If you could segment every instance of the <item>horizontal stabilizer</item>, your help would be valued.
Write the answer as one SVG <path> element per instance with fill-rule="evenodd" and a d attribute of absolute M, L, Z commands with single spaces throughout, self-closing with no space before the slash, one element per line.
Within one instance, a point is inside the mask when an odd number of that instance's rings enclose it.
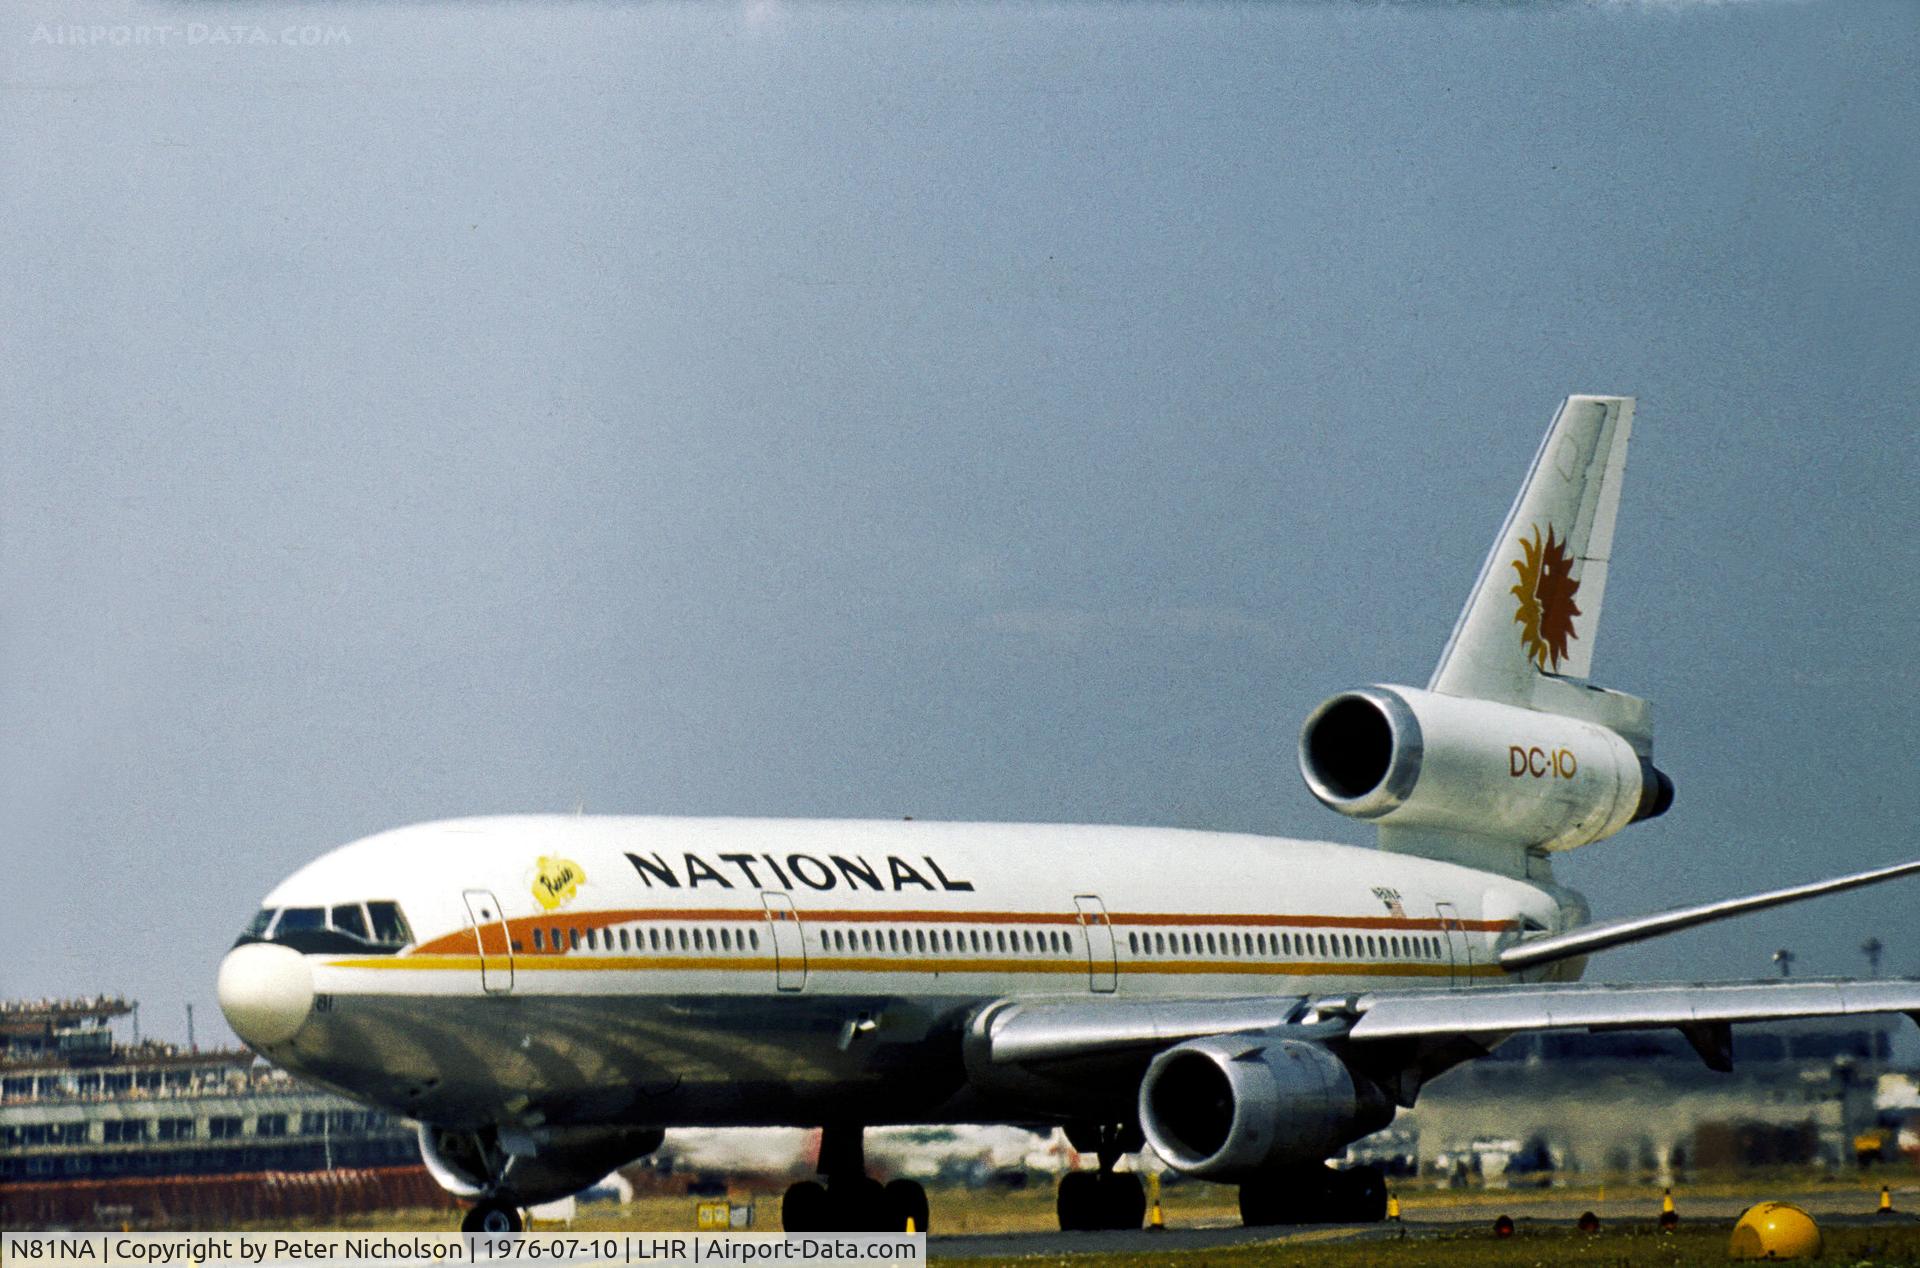
<path fill-rule="evenodd" d="M 1909 862 L 1817 882 L 1648 915 L 1589 925 L 1569 932 L 1518 943 L 1502 950 L 1497 959 L 1502 968 L 1516 971 L 1659 936 L 1741 914 L 1920 873 L 1920 860 Z"/>

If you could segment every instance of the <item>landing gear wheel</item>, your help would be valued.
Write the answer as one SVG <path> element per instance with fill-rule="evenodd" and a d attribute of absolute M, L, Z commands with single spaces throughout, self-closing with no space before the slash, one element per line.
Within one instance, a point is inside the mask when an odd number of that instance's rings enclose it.
<path fill-rule="evenodd" d="M 1298 1224 L 1316 1222 L 1329 1218 L 1329 1213 L 1325 1210 L 1329 1172 L 1322 1166 L 1306 1169 L 1271 1172 L 1260 1175 L 1242 1184 L 1239 1189 L 1239 1205 L 1243 1224 L 1249 1227 Z"/>
<path fill-rule="evenodd" d="M 928 1233 L 929 1203 L 924 1187 L 912 1180 L 896 1179 L 886 1184 L 884 1193 L 892 1220 L 889 1231 L 903 1231 L 910 1220 L 913 1232 Z"/>
<path fill-rule="evenodd" d="M 782 1200 L 782 1226 L 786 1232 L 828 1232 L 830 1200 L 826 1187 L 815 1181 L 803 1181 L 789 1187 Z"/>
<path fill-rule="evenodd" d="M 841 1180 L 829 1180 L 830 1231 L 851 1232 L 892 1232 L 890 1205 L 885 1187 L 878 1180 L 862 1175 Z"/>
<path fill-rule="evenodd" d="M 1146 1194 L 1141 1180 L 1135 1173 L 1098 1172 L 1099 1209 L 1102 1219 L 1099 1228 L 1118 1230 L 1137 1230 L 1141 1228 L 1146 1210 Z"/>
<path fill-rule="evenodd" d="M 1056 1203 L 1059 1226 L 1064 1231 L 1090 1231 L 1100 1228 L 1100 1204 L 1099 1173 L 1086 1171 L 1072 1171 L 1063 1176 L 1059 1184 Z"/>
<path fill-rule="evenodd" d="M 1335 1217 L 1344 1222 L 1371 1223 L 1383 1221 L 1386 1214 L 1387 1193 L 1384 1174 L 1375 1166 L 1362 1166 L 1333 1172 L 1335 1201 L 1332 1205 L 1340 1213 Z"/>
<path fill-rule="evenodd" d="M 1139 1229 L 1143 1222 L 1146 1206 L 1145 1192 L 1139 1177 L 1131 1173 L 1073 1171 L 1063 1177 L 1058 1188 L 1057 1211 L 1061 1230 L 1068 1231 Z"/>
<path fill-rule="evenodd" d="M 463 1232 L 495 1234 L 521 1232 L 523 1227 L 521 1215 L 518 1209 L 512 1205 L 488 1199 L 473 1206 L 462 1219 L 461 1227 Z"/>

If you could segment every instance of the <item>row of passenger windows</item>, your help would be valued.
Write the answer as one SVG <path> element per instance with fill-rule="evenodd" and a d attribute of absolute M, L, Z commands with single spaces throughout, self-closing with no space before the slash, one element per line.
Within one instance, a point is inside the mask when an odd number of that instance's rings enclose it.
<path fill-rule="evenodd" d="M 1129 950 L 1135 955 L 1206 955 L 1240 957 L 1303 956 L 1405 960 L 1444 959 L 1443 948 L 1438 938 L 1335 934 L 1193 933 L 1132 933 L 1128 935 Z"/>
<path fill-rule="evenodd" d="M 757 930 L 701 927 L 648 928 L 644 930 L 535 926 L 530 934 L 532 949 L 552 951 L 582 950 L 602 952 L 622 951 L 685 952 L 742 952 L 759 950 L 761 943 Z"/>
<path fill-rule="evenodd" d="M 817 934 L 817 944 L 824 950 L 836 952 L 886 952 L 898 954 L 1022 954 L 1068 956 L 1075 952 L 1068 934 L 1057 930 L 953 929 L 952 928 L 825 928 Z"/>
<path fill-rule="evenodd" d="M 1434 960 L 1445 959 L 1444 945 L 1437 938 L 1340 934 L 1134 931 L 1127 934 L 1128 951 L 1135 956 L 1297 957 Z M 815 947 L 833 953 L 1076 955 L 1075 942 L 1069 934 L 1059 930 L 898 927 L 828 927 L 812 931 Z M 534 926 L 529 934 L 533 951 L 744 953 L 761 949 L 758 930 L 695 926 L 603 929 L 557 926 Z"/>

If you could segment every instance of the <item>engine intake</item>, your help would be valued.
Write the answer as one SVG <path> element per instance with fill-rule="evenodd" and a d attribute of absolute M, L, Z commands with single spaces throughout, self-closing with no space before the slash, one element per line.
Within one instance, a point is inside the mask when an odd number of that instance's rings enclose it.
<path fill-rule="evenodd" d="M 1300 770 L 1314 796 L 1339 813 L 1396 826 L 1436 829 L 1553 850 L 1569 849 L 1611 836 L 1632 822 L 1664 813 L 1673 799 L 1673 784 L 1616 731 L 1580 719 L 1488 701 L 1447 696 L 1409 688 L 1380 686 L 1342 693 L 1319 705 L 1303 726 L 1299 749 Z"/>
<path fill-rule="evenodd" d="M 1369 1081 L 1356 1078 L 1340 1059 L 1319 1043 L 1270 1034 L 1207 1037 L 1179 1044 L 1159 1054 L 1148 1068 L 1139 1092 L 1138 1114 L 1144 1134 L 1160 1156 L 1178 1170 L 1208 1179 L 1235 1180 L 1278 1166 L 1320 1162 L 1351 1141 L 1387 1125 L 1395 1114 L 1392 1105 Z"/>

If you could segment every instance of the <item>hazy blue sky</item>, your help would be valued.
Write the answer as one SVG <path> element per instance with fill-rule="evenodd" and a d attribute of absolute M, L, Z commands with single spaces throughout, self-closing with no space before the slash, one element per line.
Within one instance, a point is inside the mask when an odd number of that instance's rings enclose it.
<path fill-rule="evenodd" d="M 1297 725 L 1319 699 L 1365 681 L 1423 682 L 1554 406 L 1568 391 L 1634 392 L 1641 402 L 1595 679 L 1657 701 L 1660 761 L 1680 786 L 1674 812 L 1564 862 L 1605 917 L 1916 857 L 1916 408 L 1920 398 L 1920 8 L 1907 3 L 1673 3 L 1507 6 L 129 4 L 25 0 L 0 15 L 0 781 L 7 900 L 0 992 L 137 994 L 148 1031 L 178 1036 L 188 999 L 213 1036 L 218 955 L 272 882 L 325 847 L 407 820 L 524 809 L 1145 822 L 1371 839 L 1310 800 L 1293 766 Z M 1910 883 L 1723 925 L 1597 959 L 1594 977 L 1764 974 L 1782 944 L 1809 974 L 1860 971 L 1863 936 L 1885 940 L 1890 971 L 1920 972 L 1920 885 Z"/>

